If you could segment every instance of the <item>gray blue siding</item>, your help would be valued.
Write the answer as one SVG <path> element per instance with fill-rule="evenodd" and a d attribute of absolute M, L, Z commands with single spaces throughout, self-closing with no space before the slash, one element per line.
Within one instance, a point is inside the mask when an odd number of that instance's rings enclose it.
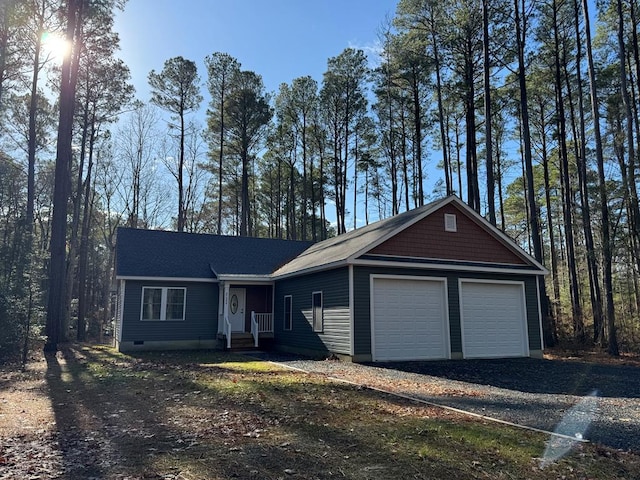
<path fill-rule="evenodd" d="M 452 354 L 462 353 L 462 342 L 460 316 L 459 283 L 459 278 L 468 278 L 494 280 L 523 281 L 525 286 L 525 295 L 528 324 L 527 326 L 530 350 L 542 350 L 541 343 L 536 280 L 535 276 L 470 272 L 459 272 L 379 267 L 354 267 L 354 356 L 365 356 L 371 354 L 370 280 L 371 274 L 424 276 L 435 277 L 442 277 L 447 278 L 450 338 Z"/>
<path fill-rule="evenodd" d="M 350 354 L 351 334 L 349 302 L 348 268 L 344 267 L 337 269 L 277 281 L 275 285 L 274 319 L 275 345 L 303 351 L 332 352 L 346 355 Z M 320 291 L 323 293 L 324 328 L 322 332 L 314 332 L 312 318 L 312 293 Z M 284 330 L 284 295 L 292 295 L 292 330 Z"/>
<path fill-rule="evenodd" d="M 124 342 L 210 340 L 217 338 L 218 320 L 218 285 L 214 283 L 133 281 L 128 279 L 125 283 L 125 291 L 123 309 L 122 336 L 120 340 Z M 143 287 L 186 287 L 186 306 L 185 321 L 141 321 L 141 296 Z"/>

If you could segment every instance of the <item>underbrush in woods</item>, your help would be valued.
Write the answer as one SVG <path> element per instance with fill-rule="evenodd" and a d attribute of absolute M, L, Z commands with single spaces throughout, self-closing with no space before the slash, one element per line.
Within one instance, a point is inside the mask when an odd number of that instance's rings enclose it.
<path fill-rule="evenodd" d="M 542 468 L 541 460 L 548 438 L 542 434 L 494 424 L 345 383 L 337 383 L 324 376 L 289 370 L 269 362 L 255 361 L 243 356 L 206 351 L 123 355 L 108 347 L 70 345 L 54 356 L 30 363 L 25 371 L 0 370 L 0 479 L 186 479 L 328 479 L 332 478 L 375 479 L 481 478 L 510 479 L 617 479 L 640 478 L 640 456 L 587 444 L 577 444 L 567 456 Z"/>

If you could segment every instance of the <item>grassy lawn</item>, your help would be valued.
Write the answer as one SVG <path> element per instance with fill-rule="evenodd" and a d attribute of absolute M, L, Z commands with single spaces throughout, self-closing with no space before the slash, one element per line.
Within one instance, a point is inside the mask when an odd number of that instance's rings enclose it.
<path fill-rule="evenodd" d="M 567 457 L 542 469 L 539 464 L 547 439 L 544 435 L 485 422 L 361 388 L 333 382 L 322 376 L 306 374 L 236 355 L 207 352 L 122 355 L 107 347 L 69 346 L 53 358 L 32 362 L 25 372 L 0 369 L 0 479 L 233 479 L 322 479 L 339 478 L 362 479 L 625 479 L 640 478 L 640 456 L 585 444 L 577 445 Z"/>

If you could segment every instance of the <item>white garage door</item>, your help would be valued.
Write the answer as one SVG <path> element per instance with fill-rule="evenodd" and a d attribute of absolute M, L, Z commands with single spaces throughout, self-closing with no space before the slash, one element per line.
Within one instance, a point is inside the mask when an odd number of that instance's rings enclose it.
<path fill-rule="evenodd" d="M 462 336 L 463 346 L 463 353 L 465 358 L 488 358 L 528 356 L 528 345 L 524 293 L 523 283 L 505 283 L 461 281 L 460 287 Z"/>
<path fill-rule="evenodd" d="M 373 311 L 372 352 L 374 361 L 389 361 L 435 359 L 443 359 L 448 357 L 448 329 L 445 288 L 445 281 L 433 280 L 393 278 L 379 278 L 373 278 L 372 299 L 371 306 Z"/>

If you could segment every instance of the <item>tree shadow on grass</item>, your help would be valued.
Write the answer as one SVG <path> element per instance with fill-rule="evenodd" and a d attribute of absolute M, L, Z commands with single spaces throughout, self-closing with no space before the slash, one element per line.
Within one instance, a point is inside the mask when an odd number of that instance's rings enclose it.
<path fill-rule="evenodd" d="M 318 400 L 318 395 L 307 395 L 305 381 L 282 388 L 269 383 L 261 389 L 250 379 L 240 381 L 247 385 L 239 385 L 242 395 L 221 391 L 215 383 L 195 381 L 180 364 L 157 369 L 151 364 L 140 370 L 114 367 L 110 355 L 72 346 L 63 346 L 58 354 L 47 356 L 47 380 L 57 425 L 59 443 L 64 462 L 65 478 L 108 478 L 114 475 L 142 475 L 146 478 L 162 478 L 168 474 L 187 471 L 206 478 L 282 478 L 285 469 L 310 475 L 299 478 L 316 478 L 318 474 L 334 471 L 337 465 L 355 475 L 354 466 L 365 469 L 383 462 L 388 473 L 397 460 L 392 452 L 373 450 L 369 443 L 355 438 L 348 430 L 330 423 L 330 410 L 325 411 L 327 424 L 306 422 L 307 407 Z M 284 412 L 270 402 L 285 394 L 299 400 Z M 272 430 L 277 431 L 276 438 L 293 438 L 291 443 L 269 438 Z M 206 374 L 228 376 L 228 372 L 214 370 Z M 332 386 L 333 390 L 352 389 L 346 386 Z M 353 475 L 352 478 L 376 478 L 372 476 Z M 109 368 L 102 368 L 105 362 L 112 364 Z"/>
<path fill-rule="evenodd" d="M 99 362 L 105 359 L 96 359 L 72 346 L 62 346 L 58 355 L 47 355 L 47 379 L 56 420 L 60 448 L 64 461 L 65 478 L 71 479 L 86 478 L 104 478 L 115 473 L 145 474 L 147 478 L 155 478 L 156 461 L 159 456 L 184 449 L 190 445 L 179 430 L 164 421 L 166 416 L 161 405 L 148 393 L 153 391 L 153 380 L 114 375 L 108 370 L 99 369 L 92 371 L 87 368 L 88 362 Z"/>
<path fill-rule="evenodd" d="M 417 429 L 413 424 L 408 427 L 393 415 L 370 410 L 381 401 L 378 393 L 328 381 L 322 377 L 290 373 L 291 379 L 264 376 L 261 371 L 238 378 L 223 369 L 201 369 L 188 362 L 172 364 L 147 360 L 133 369 L 125 357 L 113 356 L 108 350 L 63 346 L 59 355 L 47 357 L 47 379 L 57 423 L 66 479 L 131 477 L 157 479 L 184 474 L 189 478 L 284 478 L 286 468 L 298 478 L 323 478 L 332 476 L 367 479 L 380 478 L 402 478 L 408 471 L 433 478 L 468 478 L 470 472 L 457 463 L 457 458 L 439 459 L 438 466 L 424 464 L 414 451 L 403 446 Z M 392 396 L 384 401 L 403 408 L 412 403 Z M 425 421 L 418 417 L 415 421 L 422 427 Z M 398 437 L 390 442 L 389 431 Z"/>

